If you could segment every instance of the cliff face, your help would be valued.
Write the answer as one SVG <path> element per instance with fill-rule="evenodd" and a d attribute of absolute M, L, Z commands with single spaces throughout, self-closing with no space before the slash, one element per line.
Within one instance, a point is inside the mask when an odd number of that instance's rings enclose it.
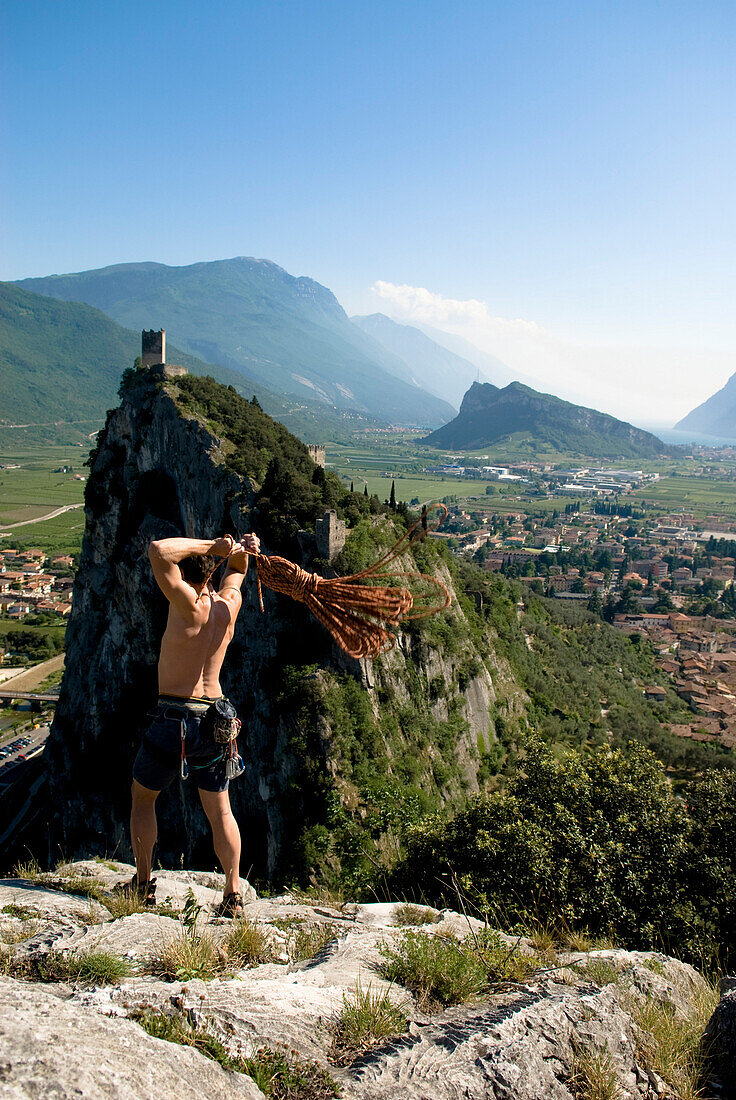
<path fill-rule="evenodd" d="M 445 644 L 443 633 L 405 633 L 393 653 L 372 664 L 348 660 L 300 605 L 264 590 L 265 614 L 258 607 L 253 569 L 244 584 L 244 603 L 222 675 L 223 688 L 244 719 L 240 746 L 246 773 L 231 785 L 232 804 L 244 835 L 244 860 L 259 875 L 272 875 L 284 867 L 300 872 L 315 856 L 302 834 L 328 829 L 335 806 L 359 819 L 365 783 L 412 784 L 436 805 L 477 787 L 479 737 L 492 737 L 491 716 L 495 693 L 487 665 L 474 654 L 463 612 L 456 601 L 451 613 L 453 645 Z M 249 477 L 236 475 L 224 457 L 234 449 L 231 441 L 211 429 L 203 418 L 184 412 L 179 380 L 154 371 L 139 373 L 128 385 L 121 406 L 111 413 L 92 460 L 86 495 L 86 529 L 67 637 L 67 666 L 60 699 L 44 759 L 48 794 L 45 833 L 47 856 L 126 852 L 131 765 L 156 698 L 156 664 L 168 606 L 153 582 L 146 549 L 151 539 L 183 534 L 200 537 L 263 530 L 254 511 L 259 486 Z M 163 793 L 159 800 L 159 858 L 170 865 L 213 866 L 208 829 L 190 780 Z M 308 564 L 314 540 L 302 536 L 303 564 Z M 285 546 L 263 543 L 264 552 L 284 552 Z"/>

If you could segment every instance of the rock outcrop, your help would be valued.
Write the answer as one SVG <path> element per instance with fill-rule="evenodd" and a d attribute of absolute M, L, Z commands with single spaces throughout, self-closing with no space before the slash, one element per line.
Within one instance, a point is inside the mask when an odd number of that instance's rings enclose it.
<path fill-rule="evenodd" d="M 381 944 L 396 944 L 407 930 L 398 926 L 395 904 L 333 905 L 287 895 L 259 899 L 251 891 L 245 913 L 250 927 L 262 930 L 271 946 L 271 961 L 206 980 L 188 977 L 166 981 L 150 972 L 163 944 L 183 935 L 180 903 L 190 889 L 203 907 L 198 928 L 222 942 L 231 924 L 213 917 L 209 905 L 217 898 L 221 880 L 182 871 L 159 873 L 159 896 L 166 892 L 169 915 L 135 913 L 115 920 L 97 903 L 49 888 L 48 882 L 0 881 L 0 938 L 10 942 L 4 967 L 6 974 L 24 960 L 42 960 L 51 951 L 70 958 L 86 950 L 105 950 L 130 961 L 132 975 L 114 983 L 21 981 L 13 977 L 0 978 L 0 1098 L 11 1100 L 37 1096 L 144 1099 L 167 1095 L 208 1098 L 262 1095 L 250 1077 L 226 1070 L 198 1050 L 152 1038 L 135 1022 L 148 1012 L 182 1025 L 189 1033 L 216 1039 L 231 1057 L 254 1058 L 267 1047 L 296 1064 L 316 1066 L 336 1082 L 335 1093 L 349 1100 L 474 1100 L 572 1100 L 581 1094 L 584 1058 L 598 1060 L 624 1100 L 653 1100 L 676 1095 L 647 1060 L 647 1038 L 637 1020 L 637 1006 L 647 1002 L 668 1006 L 673 1018 L 687 1022 L 706 984 L 693 968 L 661 954 L 609 949 L 539 957 L 539 970 L 522 982 L 501 982 L 481 999 L 427 1016 L 407 988 L 388 983 L 378 974 Z M 335 1020 L 358 989 L 387 993 L 409 1018 L 405 1031 L 343 1058 L 335 1057 Z M 64 867 L 55 877 L 58 886 L 98 880 L 108 888 L 125 879 L 131 867 L 91 862 Z M 442 911 L 422 930 L 433 936 L 467 937 L 481 926 L 457 913 Z M 294 933 L 318 928 L 320 949 L 311 957 L 294 957 Z M 506 937 L 510 950 L 534 951 L 530 943 Z"/>
<path fill-rule="evenodd" d="M 85 501 L 86 528 L 67 636 L 66 673 L 43 763 L 47 785 L 34 796 L 34 832 L 18 840 L 48 863 L 63 855 L 128 853 L 127 822 L 131 765 L 156 698 L 156 665 L 167 605 L 153 581 L 146 551 L 150 539 L 178 535 L 209 537 L 252 530 L 259 486 L 252 478 L 234 473 L 232 440 L 182 401 L 182 378 L 156 367 L 138 372 L 124 385 L 122 405 L 111 413 L 92 459 Z M 372 778 L 404 777 L 399 756 L 409 760 L 419 782 L 438 804 L 477 787 L 478 737 L 493 740 L 492 714 L 495 692 L 488 664 L 476 656 L 468 631 L 454 653 L 414 632 L 403 635 L 394 651 L 374 664 L 347 659 L 301 606 L 264 590 L 265 615 L 259 609 L 253 569 L 244 586 L 244 603 L 222 675 L 223 686 L 244 720 L 240 747 L 247 771 L 231 787 L 232 804 L 245 838 L 244 858 L 259 876 L 272 878 L 287 861 L 289 875 L 298 870 L 299 838 L 304 829 L 324 818 L 323 808 L 333 795 L 359 817 L 360 790 L 345 771 L 350 749 L 329 707 L 346 677 L 358 685 L 367 703 L 375 749 L 359 744 Z M 213 859 L 207 825 L 199 803 L 185 785 L 176 784 L 159 798 L 159 857 L 165 864 L 210 867 Z M 443 747 L 425 730 L 413 730 L 403 718 L 411 692 L 430 718 L 447 732 Z M 316 549 L 312 534 L 300 538 L 305 565 Z M 214 387 L 230 403 L 249 404 L 223 387 Z M 456 599 L 451 613 L 462 627 L 464 615 Z M 266 537 L 266 552 L 285 552 Z M 289 437 L 311 467 L 303 445 Z M 370 752 L 381 752 L 381 762 L 371 763 Z M 264 422 L 288 435 L 258 410 Z"/>

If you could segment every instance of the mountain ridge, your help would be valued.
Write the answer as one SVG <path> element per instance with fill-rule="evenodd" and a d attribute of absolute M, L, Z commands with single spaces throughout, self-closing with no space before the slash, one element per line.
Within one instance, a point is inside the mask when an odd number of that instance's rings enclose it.
<path fill-rule="evenodd" d="M 376 339 L 407 364 L 410 379 L 437 396 L 447 401 L 457 409 L 467 388 L 478 376 L 479 368 L 467 359 L 458 355 L 433 339 L 416 326 L 399 322 L 379 312 L 374 314 L 353 316 L 351 321 Z"/>
<path fill-rule="evenodd" d="M 693 430 L 709 435 L 736 439 L 736 373 L 733 373 L 722 388 L 691 411 L 674 426 L 676 430 Z"/>
<path fill-rule="evenodd" d="M 597 457 L 645 457 L 663 453 L 666 449 L 664 443 L 655 436 L 604 413 L 568 402 L 551 394 L 544 394 L 518 382 L 512 382 L 502 389 L 492 385 L 474 382 L 464 396 L 458 417 L 421 440 L 422 445 L 470 450 L 489 445 L 517 432 L 529 432 L 535 442 L 548 444 L 558 450 L 578 452 Z"/>
<path fill-rule="evenodd" d="M 106 313 L 83 302 L 67 301 L 33 293 L 13 283 L 0 282 L 0 431 L 20 421 L 40 422 L 53 434 L 70 430 L 61 426 L 62 421 L 103 420 L 107 409 L 116 403 L 121 375 L 140 353 L 140 333 L 119 326 Z M 210 375 L 248 397 L 256 396 L 264 408 L 293 431 L 312 440 L 349 433 L 347 412 L 340 414 L 316 402 L 287 400 L 224 366 L 203 361 L 182 351 L 167 341 L 168 358 L 195 375 Z"/>
<path fill-rule="evenodd" d="M 81 300 L 100 309 L 118 323 L 132 329 L 165 328 L 170 339 L 190 354 L 209 362 L 216 362 L 276 393 L 312 399 L 321 403 L 383 419 L 429 427 L 440 424 L 454 413 L 454 407 L 404 380 L 406 365 L 369 335 L 351 323 L 331 290 L 307 276 L 293 276 L 273 261 L 246 256 L 176 267 L 149 261 L 49 277 L 21 280 L 14 284 L 32 292 L 68 300 Z"/>

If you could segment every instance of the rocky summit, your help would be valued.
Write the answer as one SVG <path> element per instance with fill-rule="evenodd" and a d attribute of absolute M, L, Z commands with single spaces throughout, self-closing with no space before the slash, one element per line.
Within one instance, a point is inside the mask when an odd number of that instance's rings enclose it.
<path fill-rule="evenodd" d="M 223 878 L 206 872 L 158 871 L 156 910 L 139 912 L 112 890 L 131 876 L 132 866 L 99 859 L 64 865 L 53 872 L 0 880 L 0 1098 L 7 1100 L 34 1097 L 147 1100 L 163 1097 L 343 1097 L 347 1100 L 455 1100 L 486 1097 L 501 1100 L 567 1100 L 593 1094 L 583 1088 L 594 1072 L 607 1078 L 615 1096 L 630 1100 L 678 1095 L 658 1071 L 643 1009 L 653 1005 L 685 1027 L 709 989 L 693 967 L 661 954 L 610 949 L 555 951 L 526 939 L 498 936 L 506 955 L 532 958 L 532 968 L 524 979 L 493 982 L 483 994 L 453 1007 L 430 1005 L 413 989 L 382 977 L 382 960 L 407 937 L 460 945 L 482 938 L 482 923 L 459 913 L 385 903 L 355 905 L 288 894 L 263 899 L 247 887 L 245 920 L 235 924 L 212 915 Z M 341 1026 L 347 1008 L 368 995 L 398 1009 L 393 1033 L 346 1044 Z M 712 1039 L 734 1033 L 734 994 L 728 992 L 711 1021 Z M 207 964 L 201 946 L 204 941 L 213 948 Z M 407 917 L 429 924 L 406 925 Z"/>
<path fill-rule="evenodd" d="M 514 381 L 502 389 L 488 383 L 473 382 L 463 398 L 458 416 L 423 439 L 422 443 L 432 447 L 473 450 L 513 438 L 561 452 L 577 453 L 594 457 L 616 457 L 637 458 L 654 457 L 667 449 L 657 437 L 609 415 L 565 401 L 550 394 L 540 392 Z"/>

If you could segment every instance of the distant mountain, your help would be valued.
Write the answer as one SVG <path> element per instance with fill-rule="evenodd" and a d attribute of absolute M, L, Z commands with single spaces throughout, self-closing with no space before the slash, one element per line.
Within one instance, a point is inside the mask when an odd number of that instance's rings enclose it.
<path fill-rule="evenodd" d="M 167 337 L 190 354 L 222 365 L 276 393 L 292 395 L 390 421 L 430 426 L 445 421 L 455 411 L 448 403 L 403 380 L 406 365 L 350 321 L 329 289 L 306 277 L 295 278 L 271 261 L 239 257 L 175 268 L 152 262 L 119 265 L 75 274 L 23 280 L 16 284 L 27 290 L 67 301 L 82 301 L 101 309 L 118 323 L 136 331 L 146 328 L 166 328 Z"/>
<path fill-rule="evenodd" d="M 479 369 L 485 380 L 501 386 L 513 381 L 521 381 L 527 384 L 534 383 L 534 379 L 513 369 L 495 356 L 483 351 L 466 339 L 423 323 L 416 323 L 416 327 L 438 344 L 470 362 L 475 367 Z"/>
<path fill-rule="evenodd" d="M 573 452 L 592 457 L 641 458 L 653 456 L 665 451 L 665 446 L 657 437 L 609 415 L 567 402 L 551 395 L 538 392 L 514 381 L 502 389 L 489 384 L 473 383 L 463 399 L 459 414 L 455 419 L 422 440 L 425 445 L 456 450 L 471 450 L 490 445 L 517 433 L 523 433 L 536 443 L 541 443 L 561 452 Z"/>
<path fill-rule="evenodd" d="M 723 388 L 689 413 L 675 425 L 675 430 L 695 431 L 714 436 L 736 439 L 736 374 L 733 374 Z"/>
<path fill-rule="evenodd" d="M 140 333 L 122 328 L 101 311 L 83 303 L 62 301 L 29 292 L 11 283 L 0 283 L 0 428 L 16 424 L 49 427 L 55 422 L 102 420 L 107 410 L 117 403 L 117 391 L 122 373 L 140 353 Z M 282 398 L 228 368 L 203 362 L 167 343 L 167 360 L 186 367 L 192 374 L 212 376 L 249 397 L 256 395 L 263 408 L 307 441 L 349 437 L 353 428 L 374 422 L 354 419 L 354 414 L 340 413 L 315 402 Z M 82 434 L 89 434 L 90 424 Z"/>
<path fill-rule="evenodd" d="M 416 327 L 398 323 L 380 312 L 372 315 L 351 317 L 352 321 L 406 364 L 406 380 L 449 402 L 454 408 L 458 408 L 466 390 L 478 377 L 478 368 L 473 363 L 442 346 Z"/>

